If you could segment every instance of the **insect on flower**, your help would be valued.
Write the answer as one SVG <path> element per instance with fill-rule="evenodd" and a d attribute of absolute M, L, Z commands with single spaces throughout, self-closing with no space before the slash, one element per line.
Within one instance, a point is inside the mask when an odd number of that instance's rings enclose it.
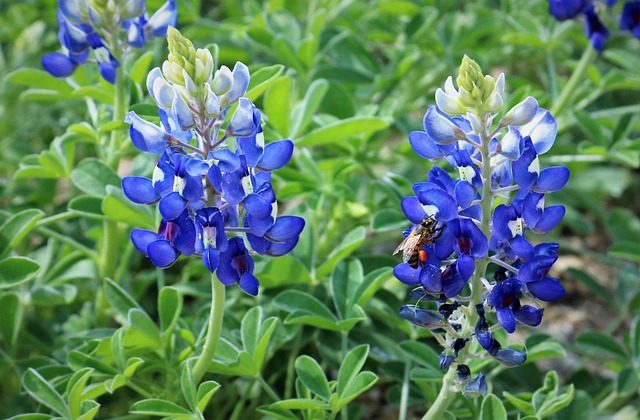
<path fill-rule="evenodd" d="M 440 236 L 444 227 L 442 223 L 438 222 L 433 216 L 426 215 L 419 223 L 414 226 L 410 232 L 394 251 L 393 254 L 394 255 L 403 250 L 403 262 L 408 263 L 412 268 L 417 268 L 420 261 L 426 262 L 427 258 L 426 251 L 423 250 L 424 245 L 434 243 Z"/>

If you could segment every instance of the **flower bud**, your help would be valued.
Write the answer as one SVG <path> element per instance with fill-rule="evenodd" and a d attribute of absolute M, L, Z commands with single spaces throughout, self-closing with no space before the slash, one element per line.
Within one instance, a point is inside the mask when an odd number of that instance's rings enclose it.
<path fill-rule="evenodd" d="M 530 96 L 525 99 L 516 105 L 505 114 L 500 121 L 499 125 L 502 126 L 512 125 L 519 126 L 529 123 L 535 116 L 539 108 L 537 100 Z"/>

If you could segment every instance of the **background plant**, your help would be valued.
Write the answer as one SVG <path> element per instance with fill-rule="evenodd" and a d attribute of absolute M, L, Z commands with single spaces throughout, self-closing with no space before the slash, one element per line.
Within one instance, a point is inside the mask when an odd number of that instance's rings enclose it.
<path fill-rule="evenodd" d="M 111 281 L 106 281 L 89 255 L 98 248 L 105 219 L 116 222 L 121 232 L 140 226 L 157 227 L 153 213 L 128 202 L 119 189 L 121 175 L 149 175 L 155 162 L 136 153 L 130 142 L 124 142 L 121 168 L 112 175 L 94 177 L 83 160 L 96 157 L 96 139 L 117 129 L 124 138 L 126 123 L 89 125 L 87 98 L 95 102 L 97 115 L 108 117 L 113 98 L 112 88 L 100 79 L 96 67 L 80 66 L 73 75 L 80 87 L 72 87 L 39 71 L 41 55 L 58 49 L 55 1 L 29 1 L 3 6 L 1 39 L 3 84 L 0 132 L 2 223 L 20 213 L 20 219 L 1 227 L 3 256 L 20 272 L 2 280 L 3 417 L 39 410 L 52 413 L 43 400 L 75 415 L 100 403 L 99 417 L 126 415 L 134 404 L 145 398 L 164 399 L 192 413 L 214 409 L 223 416 L 270 412 L 272 416 L 319 416 L 340 409 L 351 417 L 383 411 L 421 415 L 435 398 L 442 373 L 438 369 L 438 344 L 426 330 L 412 328 L 396 312 L 407 299 L 407 289 L 392 278 L 391 269 L 399 261 L 389 255 L 401 240 L 398 229 L 406 227 L 399 200 L 411 193 L 411 183 L 432 168 L 410 150 L 406 134 L 422 128 L 422 115 L 448 74 L 455 74 L 462 55 L 471 54 L 483 68 L 508 73 L 507 108 L 533 95 L 544 109 L 554 107 L 589 44 L 581 25 L 575 21 L 556 22 L 544 1 L 337 1 L 272 1 L 221 2 L 215 7 L 194 2 L 178 2 L 180 30 L 198 46 L 216 43 L 220 64 L 248 63 L 253 78 L 247 94 L 263 112 L 266 141 L 290 137 L 297 147 L 291 164 L 277 172 L 273 181 L 286 213 L 304 217 L 308 224 L 294 253 L 274 260 L 255 258 L 262 289 L 257 301 L 236 291 L 229 294 L 219 353 L 207 379 L 224 385 L 218 390 L 213 382 L 193 391 L 179 366 L 185 349 L 199 348 L 198 337 L 208 314 L 209 277 L 200 261 L 179 260 L 169 271 L 158 271 L 135 251 L 124 234 L 118 244 L 121 260 Z M 507 412 L 544 415 L 540 402 L 558 394 L 553 373 L 543 384 L 544 372 L 556 368 L 561 386 L 575 385 L 575 401 L 556 416 L 560 418 L 585 418 L 587 412 L 607 415 L 637 411 L 638 309 L 638 128 L 638 41 L 611 24 L 605 49 L 585 64 L 566 105 L 553 110 L 558 122 L 558 139 L 542 164 L 569 166 L 573 177 L 561 194 L 551 195 L 547 204 L 563 204 L 568 211 L 553 240 L 562 245 L 556 273 L 567 287 L 567 297 L 547 307 L 543 328 L 523 342 L 530 351 L 527 363 L 511 370 L 492 364 L 485 371 Z M 158 38 L 124 64 L 132 110 L 148 118 L 156 113 L 143 87 L 146 73 L 166 56 L 166 42 Z M 457 417 L 473 417 L 496 406 L 492 396 L 485 403 L 460 396 L 450 406 Z M 366 394 L 353 400 L 349 383 L 359 370 L 372 372 L 379 378 Z M 94 190 L 86 191 L 87 179 L 101 179 Z M 102 286 L 101 311 L 96 313 L 95 297 Z M 375 378 L 365 373 L 357 380 L 369 385 Z M 610 16 L 620 13 L 624 2 L 618 2 Z M 274 395 L 266 393 L 259 377 L 269 385 Z M 536 358 L 560 357 L 539 365 Z M 150 11 L 165 2 L 148 1 Z"/>

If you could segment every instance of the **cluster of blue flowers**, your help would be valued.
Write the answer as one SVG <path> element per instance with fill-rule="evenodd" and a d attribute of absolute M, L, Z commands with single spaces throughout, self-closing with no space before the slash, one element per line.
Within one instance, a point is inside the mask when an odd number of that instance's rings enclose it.
<path fill-rule="evenodd" d="M 169 267 L 181 255 L 200 255 L 205 266 L 212 273 L 217 270 L 218 279 L 225 285 L 237 284 L 248 294 L 257 295 L 259 283 L 253 273 L 253 260 L 241 235 L 227 238 L 227 234 L 244 234 L 252 250 L 263 255 L 279 256 L 290 252 L 295 246 L 304 227 L 304 219 L 293 216 L 277 216 L 277 201 L 271 182 L 271 173 L 287 164 L 292 155 L 294 146 L 291 140 L 275 141 L 265 145 L 261 125 L 261 113 L 245 95 L 250 79 L 248 68 L 238 61 L 232 71 L 224 65 L 213 74 L 214 64 L 210 51 L 205 49 L 195 50 L 191 42 L 174 29 L 169 28 L 169 57 L 160 68 L 153 69 L 147 77 L 147 87 L 158 108 L 162 126 L 158 126 L 141 118 L 133 111 L 128 114 L 126 121 L 131 124 L 130 135 L 132 142 L 140 151 L 161 154 L 151 179 L 135 176 L 123 177 L 122 184 L 123 192 L 133 202 L 147 205 L 158 203 L 162 220 L 157 232 L 134 228 L 131 238 L 136 248 L 160 268 Z M 226 125 L 227 115 L 232 105 L 238 105 Z M 224 147 L 235 137 L 235 150 Z"/>
<path fill-rule="evenodd" d="M 410 296 L 418 301 L 418 305 L 404 305 L 399 314 L 415 324 L 432 330 L 435 334 L 444 333 L 446 338 L 440 341 L 447 346 L 441 357 L 441 369 L 449 368 L 472 335 L 488 355 L 508 366 L 517 366 L 526 359 L 526 352 L 502 348 L 491 332 L 500 327 L 510 333 L 514 332 L 518 323 L 535 327 L 541 323 L 543 312 L 540 302 L 558 300 L 565 292 L 559 280 L 547 274 L 558 257 L 558 245 L 554 243 L 533 244 L 524 236 L 527 230 L 543 234 L 558 225 L 566 212 L 563 206 L 545 206 L 545 194 L 560 190 L 569 180 L 569 170 L 563 166 L 540 169 L 539 155 L 549 151 L 555 140 L 558 125 L 549 111 L 541 108 L 533 97 L 528 97 L 503 115 L 496 125 L 493 120 L 503 107 L 504 74 L 495 79 L 482 74 L 477 64 L 465 56 L 455 88 L 451 76 L 436 94 L 436 106 L 430 106 L 424 117 L 424 131 L 411 131 L 409 138 L 412 148 L 421 157 L 433 162 L 444 159 L 457 173 L 460 179 L 454 179 L 442 167 L 432 167 L 426 181 L 412 185 L 415 195 L 402 199 L 402 210 L 412 223 L 419 224 L 426 217 L 434 217 L 441 229 L 439 235 L 426 243 L 421 251 L 422 257 L 418 265 L 404 262 L 394 267 L 394 274 L 402 282 L 415 288 Z M 426 300 L 435 301 L 438 311 L 419 308 L 419 302 Z M 499 326 L 491 327 L 485 313 L 495 312 Z M 466 383 L 474 389 L 460 388 L 465 392 L 478 390 L 484 379 Z M 486 278 L 488 266 L 493 274 L 493 282 Z M 406 229 L 405 236 L 411 234 L 411 229 Z"/>
<path fill-rule="evenodd" d="M 594 49 L 601 51 L 604 47 L 606 39 L 610 36 L 610 32 L 600 18 L 598 12 L 601 7 L 605 7 L 604 3 L 609 7 L 613 6 L 619 1 L 615 0 L 607 0 L 603 2 L 599 2 L 591 0 L 549 0 L 549 13 L 558 20 L 562 21 L 575 18 L 583 14 L 585 18 L 585 27 L 586 35 Z M 621 30 L 629 30 L 636 38 L 640 39 L 640 0 L 634 0 L 632 1 L 626 1 L 622 8 L 621 14 L 619 18 L 619 25 Z"/>
<path fill-rule="evenodd" d="M 158 37 L 166 37 L 168 27 L 177 25 L 177 8 L 174 0 L 169 0 L 149 18 L 147 13 L 145 0 L 59 0 L 59 9 L 57 15 L 59 29 L 58 36 L 60 43 L 67 52 L 56 52 L 43 55 L 42 64 L 46 71 L 55 77 L 66 77 L 71 75 L 79 65 L 88 61 L 90 50 L 93 50 L 102 78 L 113 84 L 116 77 L 116 69 L 121 64 L 114 55 L 121 56 L 129 47 L 142 48 L 146 41 Z"/>

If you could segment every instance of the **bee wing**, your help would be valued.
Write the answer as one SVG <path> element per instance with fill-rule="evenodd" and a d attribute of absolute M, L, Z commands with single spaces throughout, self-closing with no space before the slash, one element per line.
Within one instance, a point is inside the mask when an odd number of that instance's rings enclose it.
<path fill-rule="evenodd" d="M 394 251 L 392 255 L 394 255 L 404 250 L 409 239 L 411 235 L 409 235 L 402 241 Z"/>

